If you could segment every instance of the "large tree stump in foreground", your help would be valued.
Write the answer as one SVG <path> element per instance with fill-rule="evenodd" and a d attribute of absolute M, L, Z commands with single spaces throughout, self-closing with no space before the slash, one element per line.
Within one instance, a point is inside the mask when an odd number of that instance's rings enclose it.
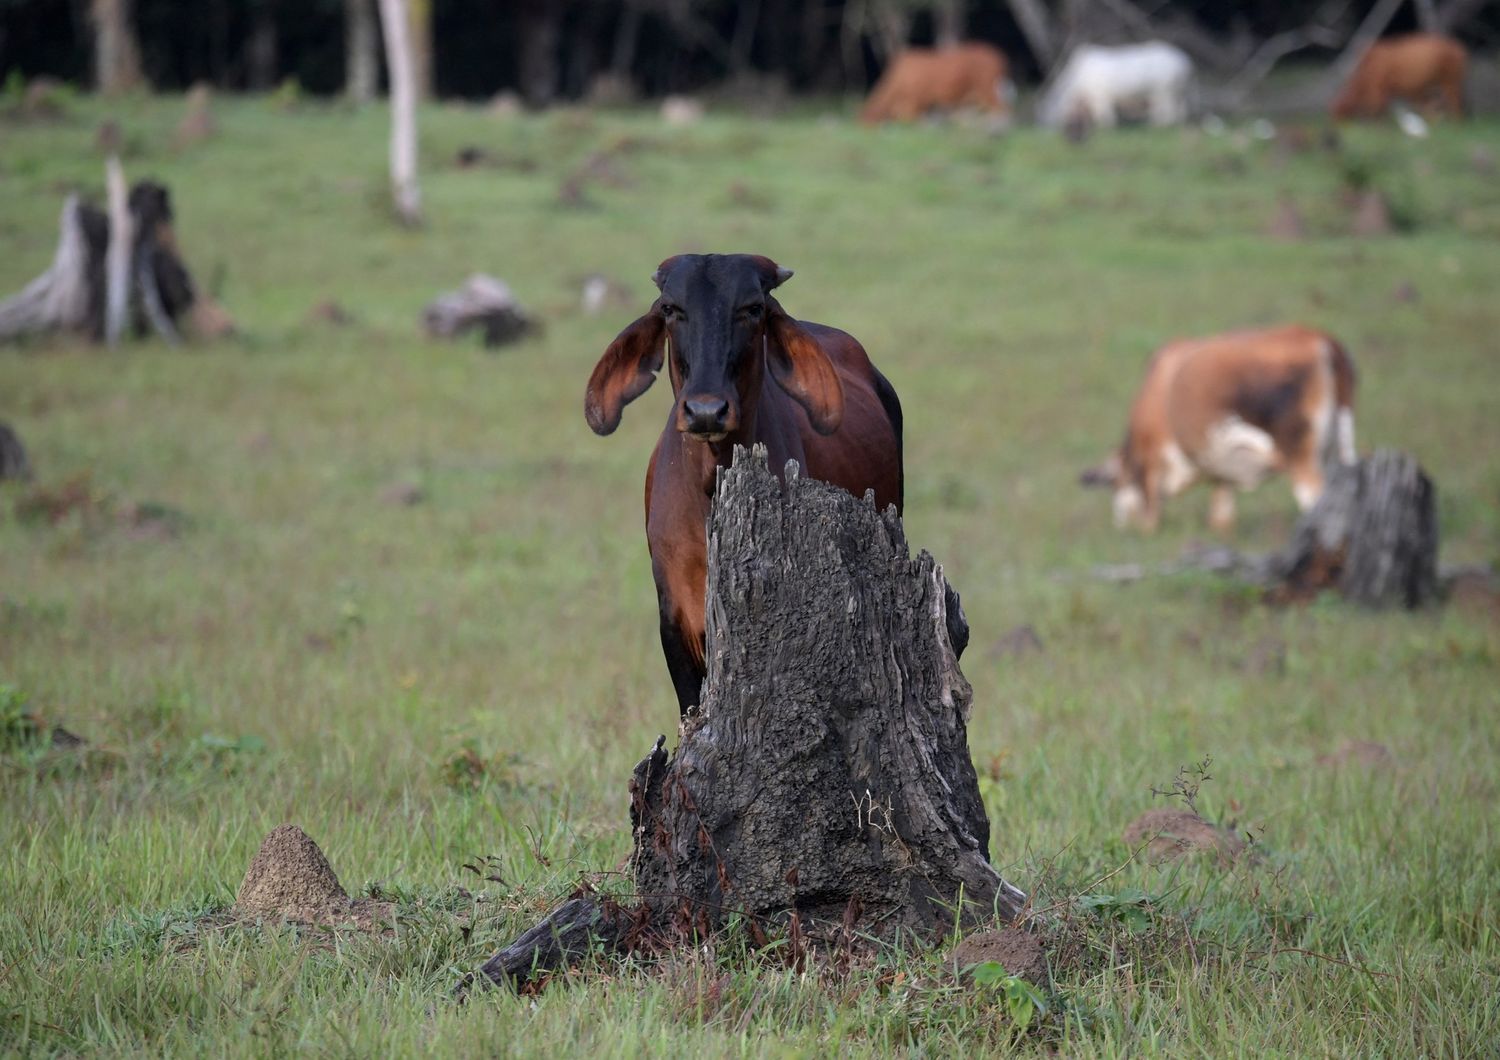
<path fill-rule="evenodd" d="M 731 910 L 780 920 L 793 911 L 810 922 L 845 923 L 848 909 L 855 928 L 887 936 L 902 928 L 927 936 L 952 924 L 960 900 L 969 914 L 1015 916 L 1025 897 L 1002 880 L 989 861 L 989 828 L 967 744 L 966 723 L 973 693 L 958 667 L 952 624 L 967 630 L 941 569 L 927 552 L 911 558 L 898 517 L 787 466 L 785 491 L 760 452 L 736 454 L 735 466 L 721 474 L 710 524 L 707 602 L 707 677 L 700 716 L 688 716 L 676 755 L 668 762 L 646 762 L 647 781 L 632 794 L 636 841 L 633 865 L 638 890 L 657 916 L 710 926 Z"/>
<path fill-rule="evenodd" d="M 1437 564 L 1438 538 L 1434 485 L 1411 456 L 1390 450 L 1381 450 L 1356 464 L 1334 470 L 1319 501 L 1299 520 L 1288 548 L 1271 564 L 1281 594 L 1299 599 L 1335 587 L 1344 597 L 1367 606 L 1416 608 L 1432 601 L 1440 594 Z"/>
<path fill-rule="evenodd" d="M 912 934 L 931 940 L 962 919 L 1015 918 L 1026 898 L 989 864 L 989 829 L 965 735 L 972 693 L 957 664 L 968 630 L 957 598 L 929 553 L 911 557 L 898 517 L 831 485 L 801 477 L 789 463 L 783 488 L 759 447 L 753 454 L 737 449 L 734 467 L 721 473 L 709 529 L 707 675 L 701 707 L 682 721 L 678 751 L 669 757 L 663 741 L 636 767 L 631 784 L 636 908 L 578 895 L 491 960 L 482 971 L 492 979 L 509 982 L 598 946 L 614 947 L 648 932 L 670 939 L 701 938 L 738 913 L 762 929 L 782 925 L 805 937 Z"/>

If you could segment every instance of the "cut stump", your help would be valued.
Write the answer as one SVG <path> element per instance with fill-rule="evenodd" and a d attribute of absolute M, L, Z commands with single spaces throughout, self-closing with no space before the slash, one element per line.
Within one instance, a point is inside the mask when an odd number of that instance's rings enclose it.
<path fill-rule="evenodd" d="M 1437 599 L 1440 586 L 1437 569 L 1438 535 L 1435 488 L 1412 456 L 1383 449 L 1358 463 L 1334 470 L 1319 501 L 1299 520 L 1288 548 L 1273 562 L 1277 593 L 1291 599 L 1303 599 L 1331 587 L 1352 601 L 1371 607 L 1421 607 Z"/>
<path fill-rule="evenodd" d="M 32 469 L 25 449 L 18 435 L 8 424 L 0 421 L 0 480 L 12 480 L 27 481 L 32 478 Z"/>
<path fill-rule="evenodd" d="M 858 934 L 888 940 L 905 934 L 933 942 L 956 922 L 1013 921 L 1026 900 L 989 862 L 990 829 L 967 745 L 966 724 L 973 694 L 957 663 L 969 631 L 958 599 L 930 554 L 911 555 L 898 517 L 838 488 L 801 476 L 793 462 L 778 479 L 760 448 L 736 451 L 733 468 L 721 471 L 708 530 L 707 673 L 701 707 L 682 720 L 676 754 L 667 754 L 664 736 L 635 770 L 630 787 L 634 850 L 630 863 L 639 904 L 623 922 L 607 903 L 577 896 L 484 967 L 495 981 L 566 960 L 591 945 L 611 945 L 645 930 L 679 942 L 706 937 L 735 917 L 817 943 Z"/>

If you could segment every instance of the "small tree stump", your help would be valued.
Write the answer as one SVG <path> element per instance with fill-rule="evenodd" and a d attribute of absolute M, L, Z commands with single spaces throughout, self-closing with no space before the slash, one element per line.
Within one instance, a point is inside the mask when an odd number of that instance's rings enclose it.
<path fill-rule="evenodd" d="M 422 315 L 423 326 L 428 335 L 441 338 L 454 338 L 473 329 L 482 329 L 484 347 L 492 348 L 516 341 L 536 330 L 537 325 L 516 300 L 509 286 L 503 280 L 484 274 L 471 275 L 460 290 L 440 295 L 425 306 Z"/>
<path fill-rule="evenodd" d="M 1438 533 L 1434 484 L 1411 456 L 1383 449 L 1358 463 L 1333 470 L 1321 499 L 1299 520 L 1288 548 L 1272 563 L 1280 594 L 1293 599 L 1303 598 L 1334 587 L 1347 599 L 1372 607 L 1421 607 L 1436 599 L 1440 591 L 1437 567 Z"/>
<path fill-rule="evenodd" d="M 26 451 L 18 435 L 8 424 L 0 421 L 0 482 L 7 479 L 24 481 L 31 480 L 32 470 Z"/>
<path fill-rule="evenodd" d="M 111 313 L 117 334 L 129 327 L 140 336 L 151 330 L 169 342 L 176 342 L 184 322 L 194 334 L 207 338 L 223 336 L 233 330 L 233 321 L 208 293 L 200 290 L 180 255 L 172 228 L 173 214 L 169 190 L 159 183 L 143 180 L 130 189 L 123 203 L 114 203 L 128 223 L 116 225 L 107 212 L 70 195 L 60 214 L 58 243 L 52 266 L 15 295 L 0 301 L 0 342 L 60 332 L 82 335 L 97 341 L 109 336 Z M 124 194 L 118 162 L 111 158 L 112 199 L 120 200 Z M 111 235 L 123 232 L 126 237 L 117 241 Z"/>

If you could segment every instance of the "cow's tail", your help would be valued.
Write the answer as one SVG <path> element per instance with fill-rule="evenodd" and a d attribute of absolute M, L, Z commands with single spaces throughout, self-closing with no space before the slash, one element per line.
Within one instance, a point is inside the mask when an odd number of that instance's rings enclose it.
<path fill-rule="evenodd" d="M 1338 462 L 1347 465 L 1356 463 L 1357 457 L 1355 446 L 1353 405 L 1356 382 L 1356 374 L 1352 359 L 1345 348 L 1335 340 L 1329 339 L 1327 343 L 1329 364 L 1333 379 L 1334 399 L 1334 451 Z"/>

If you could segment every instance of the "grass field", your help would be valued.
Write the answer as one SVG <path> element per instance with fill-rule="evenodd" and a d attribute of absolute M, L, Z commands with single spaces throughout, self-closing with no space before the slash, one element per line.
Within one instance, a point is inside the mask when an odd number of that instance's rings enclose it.
<path fill-rule="evenodd" d="M 1293 318 L 1333 330 L 1360 366 L 1359 444 L 1413 451 L 1438 482 L 1445 562 L 1500 561 L 1500 181 L 1473 158 L 1500 149 L 1500 125 L 1480 121 L 1414 142 L 1385 127 L 1349 130 L 1338 154 L 1189 131 L 1128 131 L 1075 146 L 1028 129 L 997 140 L 956 126 L 870 131 L 811 113 L 771 121 L 716 115 L 691 129 L 664 129 L 651 114 L 558 112 L 509 120 L 451 106 L 423 113 L 425 229 L 401 231 L 384 210 L 384 111 L 221 101 L 218 138 L 184 152 L 171 148 L 180 99 L 129 107 L 127 172 L 172 185 L 180 240 L 200 278 L 213 277 L 244 334 L 212 348 L 46 346 L 0 350 L 0 413 L 25 439 L 44 490 L 86 475 L 88 503 L 56 524 L 21 517 L 26 487 L 0 486 L 0 698 L 8 726 L 25 706 L 91 741 L 66 755 L 0 736 L 0 1053 L 692 1055 L 1037 1052 L 1202 1055 L 1494 1055 L 1500 1024 L 1500 621 L 1479 607 L 1372 616 L 1331 602 L 1281 611 L 1206 575 L 1111 585 L 1087 576 L 1094 564 L 1168 559 L 1203 534 L 1204 494 L 1180 498 L 1153 539 L 1111 529 L 1107 498 L 1075 487 L 1076 473 L 1115 441 L 1146 355 L 1167 338 Z M 628 849 L 628 770 L 677 717 L 660 650 L 640 510 L 644 464 L 670 398 L 662 384 L 631 407 L 615 437 L 595 438 L 580 415 L 584 380 L 611 336 L 649 302 L 655 263 L 683 250 L 759 251 L 797 270 L 781 299 L 791 313 L 856 334 L 902 394 L 907 426 L 908 537 L 943 561 L 974 627 L 964 669 L 976 692 L 970 742 L 994 825 L 993 860 L 1067 922 L 1045 1015 L 1023 1032 L 994 991 L 961 989 L 927 953 L 892 953 L 846 977 L 791 972 L 771 954 L 699 953 L 667 964 L 584 969 L 529 1001 L 493 994 L 456 1008 L 453 985 L 589 871 L 612 868 Z M 0 125 L 0 291 L 16 290 L 49 262 L 65 192 L 98 187 L 97 104 L 80 100 L 61 123 Z M 292 820 L 317 838 L 348 888 L 399 902 L 393 938 L 224 927 L 220 920 L 263 833 Z M 1254 837 L 1255 857 L 1154 867 L 1132 858 L 1120 832 L 1186 764 L 1213 756 L 1198 808 Z M 496 354 L 418 338 L 419 307 L 475 269 L 503 275 L 547 324 L 544 336 Z M 1294 520 L 1289 489 L 1278 481 L 1245 499 L 1236 543 L 1250 550 L 1279 546 Z M 1351 179 L 1383 190 L 1405 231 L 1354 240 L 1339 189 Z M 629 284 L 637 304 L 588 318 L 577 309 L 579 278 L 597 269 Z M 592 151 L 621 146 L 581 207 L 559 205 L 558 186 Z M 1264 235 L 1278 195 L 1298 202 L 1311 233 L 1298 243 Z M 1350 738 L 1388 746 L 1387 765 L 1318 763 Z M 170 508 L 177 534 L 129 532 L 130 505 Z M 1007 630 L 1029 622 L 1046 650 L 1019 656 L 994 649 Z M 498 164 L 464 171 L 450 160 L 467 143 L 486 148 Z M 344 328 L 307 319 L 325 298 L 355 318 Z M 421 504 L 382 500 L 393 482 L 420 486 Z M 496 881 L 462 867 L 487 855 Z"/>

